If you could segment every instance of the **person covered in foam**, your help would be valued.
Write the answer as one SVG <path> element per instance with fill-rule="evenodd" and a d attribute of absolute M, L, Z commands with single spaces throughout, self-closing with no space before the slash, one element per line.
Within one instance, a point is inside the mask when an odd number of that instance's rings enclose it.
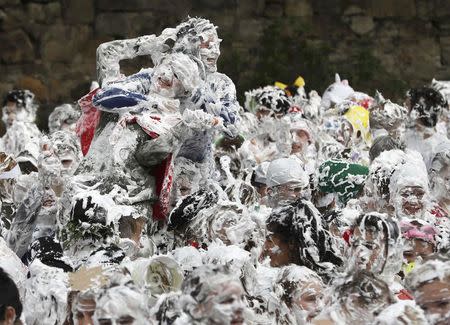
<path fill-rule="evenodd" d="M 280 88 L 273 86 L 267 86 L 260 88 L 254 89 L 245 93 L 245 108 L 247 112 L 243 114 L 249 118 L 253 122 L 247 121 L 247 125 L 254 125 L 247 132 L 246 139 L 238 151 L 243 162 L 244 169 L 253 169 L 256 165 L 266 161 L 270 161 L 280 157 L 285 157 L 290 155 L 292 142 L 289 130 L 290 126 L 290 121 L 281 117 L 286 115 L 292 104 L 285 92 Z"/>
<path fill-rule="evenodd" d="M 266 181 L 268 197 L 268 204 L 272 207 L 287 205 L 295 201 L 300 198 L 309 199 L 311 198 L 311 192 L 309 186 L 309 177 L 303 169 L 303 166 L 300 160 L 294 157 L 288 158 L 280 158 L 273 161 L 268 165 L 266 175 Z"/>
<path fill-rule="evenodd" d="M 428 175 L 426 167 L 421 155 L 417 152 L 409 151 L 405 158 L 405 163 L 392 174 L 389 187 L 390 203 L 395 209 L 396 217 L 400 219 L 404 218 L 409 219 L 420 219 L 434 221 L 430 213 L 430 195 Z"/>
<path fill-rule="evenodd" d="M 0 144 L 0 150 L 15 156 L 20 166 L 23 173 L 28 173 L 32 171 L 37 171 L 37 161 L 39 153 L 39 144 L 41 133 L 35 123 L 36 113 L 38 106 L 35 101 L 35 96 L 30 90 L 13 90 L 6 95 L 3 102 L 2 120 L 6 127 L 6 132 L 1 139 Z"/>
<path fill-rule="evenodd" d="M 448 324 L 450 320 L 450 260 L 446 257 L 436 255 L 430 257 L 422 264 L 413 270 L 406 280 L 407 287 L 411 290 L 416 302 L 423 310 L 427 319 L 430 324 L 441 325 Z"/>
<path fill-rule="evenodd" d="M 313 271 L 303 266 L 289 265 L 281 269 L 275 281 L 273 292 L 274 296 L 273 307 L 269 305 L 269 309 L 275 314 L 278 323 L 287 324 L 300 324 L 308 322 L 318 314 L 323 307 L 324 291 L 325 287 L 321 278 Z"/>
<path fill-rule="evenodd" d="M 65 130 L 75 134 L 76 124 L 81 115 L 80 109 L 76 108 L 75 105 L 69 104 L 64 104 L 54 108 L 54 109 L 48 118 L 49 134 L 59 130 Z"/>
<path fill-rule="evenodd" d="M 443 110 L 448 107 L 448 103 L 441 93 L 429 87 L 411 88 L 407 94 L 406 104 L 409 110 L 408 121 L 408 127 L 405 134 L 404 139 L 407 148 L 420 152 L 423 157 L 425 163 L 428 169 L 436 152 L 436 147 L 441 145 L 441 143 L 450 141 L 447 136 L 436 131 L 436 126 L 442 115 Z"/>

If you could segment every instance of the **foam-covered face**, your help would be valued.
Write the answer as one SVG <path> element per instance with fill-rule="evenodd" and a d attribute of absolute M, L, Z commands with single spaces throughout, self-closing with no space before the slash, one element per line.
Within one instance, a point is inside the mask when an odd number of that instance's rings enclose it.
<path fill-rule="evenodd" d="M 433 254 L 435 247 L 433 243 L 417 238 L 413 238 L 406 241 L 404 250 L 403 255 L 404 259 L 409 263 L 414 262 L 419 255 L 423 259 L 432 254 Z"/>
<path fill-rule="evenodd" d="M 12 102 L 7 102 L 6 106 L 3 107 L 3 117 L 2 119 L 3 121 L 8 127 L 11 126 L 16 119 L 17 114 L 21 109 L 17 107 L 16 103 Z"/>
<path fill-rule="evenodd" d="M 66 120 L 61 123 L 60 131 L 61 130 L 62 130 L 70 132 L 75 132 L 76 126 L 76 119 L 75 121 L 71 120 Z"/>
<path fill-rule="evenodd" d="M 322 306 L 323 293 L 322 292 L 323 287 L 318 281 L 312 280 L 311 282 L 303 285 L 297 290 L 295 294 L 294 303 L 298 308 L 307 312 L 307 320 L 310 320 L 317 315 L 320 310 Z"/>
<path fill-rule="evenodd" d="M 210 310 L 206 310 L 210 316 L 208 320 L 210 324 L 229 324 L 236 325 L 244 323 L 243 313 L 245 306 L 243 296 L 244 292 L 240 284 L 236 282 L 229 282 L 220 284 L 210 293 L 206 299 L 205 308 L 210 307 Z"/>
<path fill-rule="evenodd" d="M 353 128 L 350 122 L 347 121 L 342 119 L 340 127 L 337 133 L 337 141 L 347 147 L 350 145 L 352 138 L 353 132 Z"/>
<path fill-rule="evenodd" d="M 95 309 L 96 306 L 95 301 L 93 298 L 79 297 L 78 300 L 75 305 L 74 318 L 73 316 L 74 325 L 88 325 L 93 324 L 93 319 L 92 319 Z"/>
<path fill-rule="evenodd" d="M 382 273 L 387 257 L 386 237 L 383 231 L 378 231 L 375 229 L 369 228 L 361 230 L 360 227 L 356 227 L 353 234 L 351 242 L 350 256 L 355 257 L 355 267 L 360 270 L 366 270 L 375 273 Z"/>
<path fill-rule="evenodd" d="M 258 120 L 262 120 L 264 118 L 268 118 L 272 116 L 274 112 L 265 106 L 261 105 L 256 109 L 255 114 Z"/>
<path fill-rule="evenodd" d="M 55 206 L 56 202 L 56 196 L 54 192 L 51 188 L 46 188 L 42 200 L 42 206 L 45 208 L 49 208 Z"/>
<path fill-rule="evenodd" d="M 425 192 L 422 187 L 416 186 L 408 186 L 400 190 L 394 204 L 396 211 L 401 211 L 400 215 L 404 215 L 412 217 L 423 215 L 422 214 L 425 206 L 424 202 Z"/>
<path fill-rule="evenodd" d="M 107 289 L 113 291 L 97 299 L 96 303 L 97 303 L 96 309 L 94 315 L 94 325 L 117 325 L 146 324 L 146 317 L 144 308 L 145 304 L 145 296 L 129 288 L 124 288 L 124 286 L 117 287 Z"/>
<path fill-rule="evenodd" d="M 182 95 L 184 91 L 183 85 L 174 71 L 170 61 L 170 57 L 163 60 L 159 65 L 154 68 L 153 74 L 151 80 L 151 90 L 156 93 L 162 96 L 170 98 L 174 98 L 178 97 Z"/>
<path fill-rule="evenodd" d="M 331 118 L 324 121 L 323 127 L 326 132 L 330 135 L 340 144 L 346 147 L 350 145 L 354 131 L 352 126 L 350 122 L 346 119 L 342 117 L 337 118 Z"/>
<path fill-rule="evenodd" d="M 291 130 L 292 144 L 291 154 L 300 153 L 310 144 L 310 137 L 308 132 L 304 130 Z"/>
<path fill-rule="evenodd" d="M 411 110 L 411 117 L 422 124 L 427 127 L 434 127 L 437 123 L 439 118 L 442 113 L 443 109 L 444 109 L 443 106 L 437 104 L 437 105 L 430 107 L 427 110 L 419 104 L 414 107 L 417 111 L 413 110 L 412 112 Z"/>
<path fill-rule="evenodd" d="M 2 120 L 6 125 L 8 127 L 12 125 L 14 121 L 28 122 L 31 118 L 32 119 L 30 115 L 27 111 L 26 109 L 14 102 L 7 102 L 6 106 L 3 107 Z"/>
<path fill-rule="evenodd" d="M 308 199 L 308 201 L 311 197 L 311 192 L 308 186 L 306 187 L 302 186 L 302 185 L 295 182 L 290 182 L 288 183 L 269 188 L 268 191 L 269 199 L 269 203 L 271 207 L 286 205 L 292 203 L 301 198 Z"/>
<path fill-rule="evenodd" d="M 58 157 L 61 163 L 61 171 L 62 175 L 67 176 L 71 176 L 77 169 L 80 162 L 79 152 L 77 152 L 77 149 L 72 147 L 69 143 L 65 143 L 62 141 L 55 141 L 54 145 L 55 153 Z"/>
<path fill-rule="evenodd" d="M 245 241 L 248 236 L 252 231 L 254 224 L 248 221 L 235 211 L 231 210 L 226 210 L 222 212 L 219 212 L 213 220 L 211 224 L 211 235 L 213 240 L 216 238 L 220 239 L 222 242 L 228 245 L 237 245 Z"/>
<path fill-rule="evenodd" d="M 359 292 L 353 292 L 344 297 L 340 307 L 343 315 L 345 318 L 346 324 L 354 323 L 357 324 L 362 324 L 371 323 L 371 319 L 373 319 L 374 315 L 373 311 L 381 309 L 389 304 L 389 292 L 382 292 L 382 288 L 375 288 L 379 290 L 380 297 L 374 298 L 368 297 L 363 294 Z"/>
<path fill-rule="evenodd" d="M 207 72 L 212 73 L 217 71 L 217 61 L 220 55 L 220 44 L 222 40 L 218 38 L 217 31 L 213 29 L 200 35 L 201 42 L 199 46 L 200 48 L 199 52 L 201 60 L 204 65 Z"/>
<path fill-rule="evenodd" d="M 171 204 L 171 208 L 175 207 L 177 203 L 180 200 L 189 195 L 192 193 L 193 185 L 189 175 L 181 174 L 179 174 L 175 181 L 173 188 L 171 192 L 171 199 L 170 197 Z"/>
<path fill-rule="evenodd" d="M 130 315 L 126 315 L 115 319 L 107 318 L 101 318 L 94 324 L 103 325 L 130 325 L 134 324 L 134 318 Z"/>
<path fill-rule="evenodd" d="M 227 211 L 222 213 L 215 218 L 212 222 L 211 226 L 212 236 L 216 237 L 226 244 L 231 244 L 230 240 L 228 236 L 228 232 L 235 228 L 238 223 L 239 217 L 237 214 L 232 211 Z"/>
<path fill-rule="evenodd" d="M 424 310 L 428 320 L 429 320 L 430 324 L 442 325 L 450 323 L 450 276 L 441 280 L 437 278 L 431 281 L 426 282 L 417 289 L 415 293 L 415 299 L 418 305 Z"/>
<path fill-rule="evenodd" d="M 267 257 L 271 258 L 270 259 L 270 266 L 277 267 L 287 265 L 291 263 L 290 253 L 289 255 L 290 245 L 284 241 L 277 235 L 269 232 L 266 236 L 266 238 L 261 255 L 260 254 L 259 260 L 262 261 Z"/>

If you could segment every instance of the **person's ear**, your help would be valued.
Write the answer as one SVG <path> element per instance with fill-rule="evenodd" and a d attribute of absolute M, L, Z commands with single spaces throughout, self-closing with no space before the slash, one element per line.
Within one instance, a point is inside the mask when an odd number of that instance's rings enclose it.
<path fill-rule="evenodd" d="M 10 325 L 14 324 L 16 317 L 16 313 L 14 308 L 10 306 L 7 306 L 5 312 L 5 324 Z"/>

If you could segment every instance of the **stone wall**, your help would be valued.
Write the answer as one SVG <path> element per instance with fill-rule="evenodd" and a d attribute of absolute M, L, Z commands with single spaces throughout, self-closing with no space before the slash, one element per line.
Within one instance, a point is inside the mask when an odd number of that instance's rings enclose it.
<path fill-rule="evenodd" d="M 321 91 L 331 82 L 335 71 L 349 79 L 354 88 L 372 92 L 376 88 L 399 101 L 408 86 L 424 84 L 432 78 L 450 79 L 450 1 L 440 0 L 196 0 L 0 0 L 0 96 L 14 87 L 27 88 L 35 92 L 41 105 L 39 126 L 45 128 L 47 115 L 55 105 L 76 100 L 88 91 L 90 82 L 95 79 L 95 50 L 100 43 L 114 39 L 134 37 L 145 34 L 160 33 L 163 28 L 173 26 L 188 16 L 201 16 L 209 19 L 219 26 L 219 34 L 224 39 L 219 67 L 235 81 L 241 99 L 244 90 L 277 80 L 285 82 L 293 81 L 299 73 L 306 79 L 307 87 Z M 123 63 L 124 72 L 132 73 L 149 64 L 147 57 Z"/>

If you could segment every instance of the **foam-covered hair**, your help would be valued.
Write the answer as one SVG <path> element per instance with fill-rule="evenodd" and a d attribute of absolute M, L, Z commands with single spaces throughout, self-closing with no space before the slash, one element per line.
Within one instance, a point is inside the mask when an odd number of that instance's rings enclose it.
<path fill-rule="evenodd" d="M 444 108 L 448 105 L 447 101 L 442 94 L 438 91 L 432 88 L 428 87 L 422 87 L 418 88 L 413 88 L 407 91 L 407 96 L 410 100 L 411 110 L 417 112 L 419 120 L 427 127 L 432 127 L 436 126 L 439 116 L 442 112 Z"/>
<path fill-rule="evenodd" d="M 193 17 L 195 18 L 189 18 L 185 21 L 179 24 L 176 28 L 176 40 L 172 51 L 181 52 L 198 57 L 199 55 L 199 46 L 202 41 L 201 35 L 208 32 L 216 32 L 217 27 L 208 20 L 203 18 Z"/>
<path fill-rule="evenodd" d="M 291 103 L 284 90 L 274 86 L 267 86 L 265 87 L 256 89 L 245 92 L 245 106 L 246 110 L 250 112 L 255 113 L 259 106 L 263 106 L 277 114 L 281 113 L 285 115 L 291 106 Z"/>
<path fill-rule="evenodd" d="M 312 269 L 320 275 L 326 275 L 337 266 L 342 265 L 342 260 L 334 243 L 331 235 L 324 227 L 322 223 L 322 217 L 319 211 L 314 207 L 312 203 L 301 199 L 289 205 L 274 209 L 266 221 L 267 229 L 281 237 L 285 242 L 290 242 L 298 246 L 298 255 L 300 264 Z"/>
<path fill-rule="evenodd" d="M 410 187 L 416 186 L 420 187 L 427 193 L 429 193 L 429 183 L 427 169 L 422 157 L 418 152 L 414 151 L 408 151 L 405 157 L 405 163 L 393 173 L 390 183 L 390 188 L 391 200 L 394 199 L 396 194 L 400 191 L 406 187 Z"/>
<path fill-rule="evenodd" d="M 77 122 L 77 121 L 81 115 L 81 110 L 77 108 L 70 104 L 62 104 L 64 105 L 57 106 L 49 116 L 48 121 L 49 132 L 52 133 L 56 131 L 61 130 L 63 123 L 73 124 Z"/>
<path fill-rule="evenodd" d="M 19 119 L 24 122 L 34 122 L 36 117 L 36 113 L 38 106 L 34 101 L 35 95 L 31 91 L 27 90 L 12 90 L 6 95 L 3 101 L 3 106 L 7 105 L 8 102 L 12 102 L 16 104 L 18 108 L 22 109 L 20 116 L 17 116 L 16 119 Z M 2 120 L 6 125 L 6 119 L 7 119 L 5 110 L 3 110 Z"/>
<path fill-rule="evenodd" d="M 371 161 L 372 161 L 382 153 L 382 152 L 397 149 L 399 149 L 399 145 L 391 136 L 387 135 L 383 136 L 380 136 L 376 138 L 373 142 L 371 148 L 370 146 L 369 155 Z"/>

